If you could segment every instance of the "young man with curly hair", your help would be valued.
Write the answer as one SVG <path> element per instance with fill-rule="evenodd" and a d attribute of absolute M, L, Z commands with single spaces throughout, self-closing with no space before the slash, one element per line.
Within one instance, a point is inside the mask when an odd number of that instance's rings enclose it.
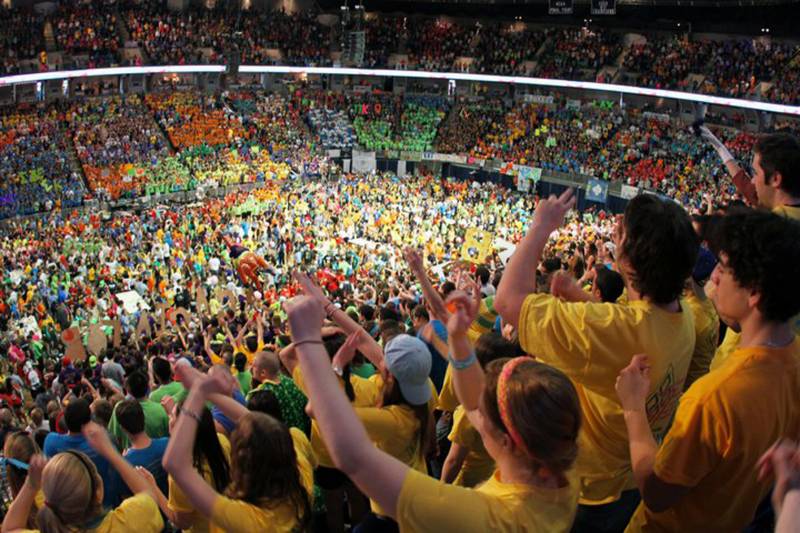
<path fill-rule="evenodd" d="M 765 211 L 736 211 L 724 217 L 716 229 L 711 244 L 720 261 L 711 277 L 716 289 L 713 299 L 721 319 L 741 325 L 741 337 L 737 348 L 722 365 L 696 381 L 681 398 L 673 424 L 659 449 L 648 426 L 645 410 L 645 391 L 650 387 L 647 356 L 637 355 L 620 375 L 617 387 L 630 437 L 631 464 L 643 499 L 626 531 L 742 531 L 751 521 L 758 505 L 769 492 L 770 480 L 758 475 L 759 460 L 777 440 L 800 436 L 800 345 L 793 330 L 792 318 L 800 311 L 800 286 L 792 282 L 800 257 L 800 223 Z"/>

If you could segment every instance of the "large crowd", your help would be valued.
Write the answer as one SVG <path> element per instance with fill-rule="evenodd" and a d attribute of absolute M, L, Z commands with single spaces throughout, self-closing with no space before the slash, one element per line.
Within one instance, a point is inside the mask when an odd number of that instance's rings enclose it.
<path fill-rule="evenodd" d="M 4 111 L 0 166 L 11 178 L 3 191 L 0 217 L 24 215 L 83 204 L 86 199 L 114 200 L 209 187 L 262 181 L 269 175 L 304 172 L 308 160 L 316 170 L 326 151 L 359 149 L 419 154 L 432 151 L 466 157 L 472 163 L 491 160 L 540 168 L 551 174 L 577 174 L 654 190 L 692 207 L 699 207 L 711 191 L 718 205 L 733 198 L 734 187 L 709 147 L 696 142 L 695 135 L 681 120 L 601 101 L 576 102 L 556 96 L 537 103 L 510 103 L 498 97 L 469 97 L 450 100 L 440 95 L 415 93 L 402 96 L 379 91 L 346 93 L 297 86 L 283 94 L 244 91 L 204 94 L 192 91 L 160 92 L 138 95 L 90 98 L 71 104 L 57 103 Z M 726 125 L 712 127 L 742 162 L 746 160 L 757 137 L 741 129 L 743 123 L 718 120 Z M 796 133 L 797 126 L 777 123 L 774 129 Z"/>
<path fill-rule="evenodd" d="M 643 32 L 626 42 L 624 32 L 586 25 L 574 28 L 542 29 L 525 23 L 371 14 L 363 22 L 366 41 L 362 67 L 387 67 L 392 54 L 399 54 L 395 67 L 425 70 L 449 70 L 506 75 L 531 75 L 553 78 L 630 83 L 650 87 L 675 89 L 742 98 L 767 99 L 792 105 L 797 99 L 798 45 L 768 36 L 712 38 L 683 33 Z M 154 64 L 220 63 L 236 60 L 242 64 L 333 65 L 334 40 L 345 37 L 314 11 L 292 12 L 253 9 L 237 12 L 221 1 L 213 9 L 193 8 L 178 12 L 170 11 L 161 1 L 111 3 L 66 3 L 48 18 L 26 10 L 2 9 L 3 28 L 0 32 L 0 54 L 5 72 L 16 73 L 20 59 L 40 59 L 39 68 L 48 68 L 44 42 L 45 21 L 52 24 L 57 49 L 77 57 L 88 57 L 84 66 L 109 66 L 130 57 L 122 53 L 124 25 L 127 40 L 142 50 L 145 61 Z"/>
<path fill-rule="evenodd" d="M 797 443 L 781 440 L 799 431 L 800 349 L 793 334 L 800 296 L 789 280 L 800 257 L 800 142 L 784 133 L 743 140 L 701 128 L 699 137 L 676 139 L 716 158 L 733 189 L 721 205 L 686 206 L 648 193 L 634 197 L 620 217 L 596 208 L 578 212 L 571 189 L 545 199 L 490 183 L 372 173 L 324 174 L 311 178 L 288 172 L 261 175 L 254 190 L 196 202 L 108 214 L 63 208 L 44 218 L 13 218 L 0 233 L 2 365 L 0 428 L 6 531 L 314 530 L 346 531 L 516 530 L 522 525 L 556 531 L 636 531 L 709 529 L 727 531 L 797 524 Z M 326 100 L 324 94 L 256 99 L 233 92 L 219 99 L 158 95 L 126 103 L 150 109 L 175 131 L 194 123 L 197 109 L 220 110 L 235 138 L 248 139 L 248 124 L 261 116 L 303 126 L 292 110 Z M 91 161 L 127 161 L 138 141 L 118 129 L 129 117 L 117 101 L 81 103 L 65 112 Z M 254 154 L 250 143 L 215 142 L 204 125 L 174 158 L 191 158 L 195 175 L 233 172 L 271 161 L 267 150 Z M 644 138 L 659 127 L 647 122 L 644 130 L 621 128 L 627 136 Z M 94 116 L 102 116 L 95 140 L 84 125 Z M 737 161 L 753 155 L 753 181 Z M 463 106 L 459 121 L 482 110 Z"/>

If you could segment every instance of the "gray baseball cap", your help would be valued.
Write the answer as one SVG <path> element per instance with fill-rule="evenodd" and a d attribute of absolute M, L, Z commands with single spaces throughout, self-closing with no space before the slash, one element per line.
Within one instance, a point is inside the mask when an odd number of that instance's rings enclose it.
<path fill-rule="evenodd" d="M 384 356 L 387 367 L 396 380 L 405 399 L 412 405 L 424 405 L 431 399 L 431 391 L 429 383 L 429 376 L 432 364 L 431 354 L 424 342 L 417 338 L 406 334 L 400 334 L 391 339 L 386 345 L 384 352 Z"/>

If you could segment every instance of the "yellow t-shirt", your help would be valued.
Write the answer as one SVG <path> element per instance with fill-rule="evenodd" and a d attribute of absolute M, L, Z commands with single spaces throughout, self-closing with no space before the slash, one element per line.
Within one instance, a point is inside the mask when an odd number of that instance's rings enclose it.
<path fill-rule="evenodd" d="M 728 327 L 722 342 L 718 347 L 712 360 L 710 366 L 710 371 L 718 370 L 723 364 L 738 347 L 740 339 L 740 334 Z"/>
<path fill-rule="evenodd" d="M 702 300 L 691 290 L 687 290 L 685 296 L 685 302 L 694 315 L 695 323 L 695 347 L 690 364 L 684 388 L 685 389 L 700 377 L 707 373 L 717 348 L 719 333 L 719 319 L 712 301 L 708 298 Z"/>
<path fill-rule="evenodd" d="M 402 487 L 396 510 L 400 531 L 450 531 L 462 533 L 477 533 L 510 531 L 517 532 L 523 531 L 556 533 L 570 531 L 577 505 L 577 487 L 573 480 L 568 486 L 557 489 L 546 489 L 525 485 L 500 482 L 498 471 L 476 490 L 444 483 L 414 470 L 409 470 Z"/>
<path fill-rule="evenodd" d="M 800 221 L 800 206 L 787 206 L 779 206 L 772 209 L 772 212 L 778 215 L 788 218 Z"/>
<path fill-rule="evenodd" d="M 470 422 L 463 407 L 459 405 L 453 416 L 453 426 L 448 437 L 450 441 L 463 447 L 468 450 L 458 474 L 452 484 L 467 487 L 473 487 L 487 480 L 495 470 L 495 461 L 487 452 L 479 433 Z"/>
<path fill-rule="evenodd" d="M 692 488 L 670 511 L 653 513 L 640 503 L 626 531 L 689 531 L 720 532 L 741 531 L 752 519 L 759 503 L 768 493 L 771 482 L 757 482 L 755 467 L 762 454 L 780 437 L 797 437 L 800 425 L 800 341 L 796 339 L 791 345 L 782 348 L 752 347 L 737 349 L 722 366 L 696 381 L 682 397 L 672 426 L 656 457 L 654 472 L 664 482 Z"/>
<path fill-rule="evenodd" d="M 117 508 L 108 512 L 98 527 L 85 530 L 92 533 L 160 533 L 164 527 L 164 523 L 156 501 L 148 493 L 140 493 L 124 500 Z M 38 533 L 40 530 L 23 530 L 23 533 Z"/>
<path fill-rule="evenodd" d="M 695 343 L 694 319 L 685 302 L 681 302 L 682 313 L 670 313 L 644 300 L 629 301 L 623 304 L 601 303 L 568 303 L 546 294 L 532 294 L 526 298 L 521 310 L 519 332 L 522 349 L 536 358 L 565 372 L 575 383 L 581 404 L 583 418 L 576 469 L 580 482 L 581 503 L 599 504 L 617 501 L 621 492 L 635 487 L 631 469 L 627 430 L 615 388 L 616 377 L 635 354 L 648 354 L 651 368 L 651 390 L 647 400 L 648 419 L 656 439 L 660 440 L 666 432 L 682 391 Z"/>
<path fill-rule="evenodd" d="M 363 407 L 372 407 L 378 404 L 381 394 L 381 390 L 371 381 L 351 374 L 350 378 L 350 382 L 353 388 L 355 398 L 352 404 L 354 408 Z M 311 426 L 311 446 L 318 463 L 321 466 L 329 468 L 335 468 L 333 461 L 326 447 L 316 421 L 312 417 Z M 302 373 L 299 365 L 295 367 L 292 377 L 295 383 L 302 392 L 307 395 Z M 340 382 L 344 388 L 343 382 L 340 378 Z"/>
<path fill-rule="evenodd" d="M 256 531 L 263 532 L 293 532 L 298 524 L 297 511 L 291 501 L 285 501 L 267 508 L 222 496 L 218 496 L 215 501 L 212 512 L 210 531 L 214 533 L 248 533 Z M 310 499 L 313 492 L 313 470 L 316 465 L 310 443 L 305 435 L 296 428 L 290 428 L 298 463 L 302 485 L 306 490 Z"/>
<path fill-rule="evenodd" d="M 169 500 L 169 508 L 173 511 L 183 513 L 192 513 L 191 526 L 183 531 L 189 533 L 206 533 L 211 530 L 209 520 L 201 513 L 195 510 L 188 498 L 179 486 L 174 481 L 173 476 L 168 476 Z M 227 438 L 223 434 L 217 433 L 225 458 L 230 462 L 230 443 Z M 203 469 L 200 473 L 208 484 L 213 486 L 213 480 L 207 464 L 203 464 Z"/>

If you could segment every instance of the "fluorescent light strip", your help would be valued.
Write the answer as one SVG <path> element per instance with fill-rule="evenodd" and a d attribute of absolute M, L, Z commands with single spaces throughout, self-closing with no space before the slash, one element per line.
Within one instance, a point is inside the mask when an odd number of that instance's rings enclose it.
<path fill-rule="evenodd" d="M 306 74 L 364 76 L 452 80 L 529 85 L 556 88 L 571 88 L 594 91 L 638 95 L 659 98 L 672 99 L 776 113 L 800 116 L 800 106 L 795 106 L 659 89 L 642 88 L 634 86 L 542 78 L 439 72 L 404 70 L 318 67 L 267 66 L 241 65 L 238 72 L 255 74 L 264 73 L 282 74 L 287 73 Z M 58 79 L 128 75 L 165 74 L 170 73 L 222 73 L 226 71 L 226 65 L 173 65 L 165 66 L 104 68 L 50 72 L 9 76 L 0 78 L 0 86 L 4 86 Z"/>
<path fill-rule="evenodd" d="M 222 73 L 227 68 L 223 65 L 175 65 L 173 66 L 126 67 L 102 68 L 46 72 L 34 74 L 25 74 L 0 77 L 0 86 L 6 86 L 27 83 L 73 78 L 99 77 L 110 76 L 179 73 Z"/>

